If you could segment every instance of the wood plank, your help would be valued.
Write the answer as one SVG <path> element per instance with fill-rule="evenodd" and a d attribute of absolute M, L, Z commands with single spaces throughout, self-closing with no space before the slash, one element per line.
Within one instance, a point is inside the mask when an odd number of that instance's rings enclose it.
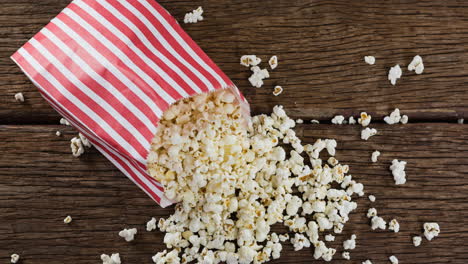
<path fill-rule="evenodd" d="M 233 4 L 229 1 L 204 0 L 195 3 L 188 1 L 161 1 L 162 5 L 181 22 L 185 13 L 201 5 L 205 10 L 205 21 L 182 26 L 206 52 L 236 83 L 250 101 L 254 113 L 269 111 L 274 104 L 283 103 L 293 117 L 325 119 L 330 119 L 336 114 L 356 115 L 363 110 L 380 119 L 396 106 L 408 114 L 412 120 L 427 120 L 452 121 L 467 115 L 468 53 L 468 3 L 463 1 L 387 1 L 384 5 L 371 0 L 359 1 L 294 0 L 288 1 L 252 1 L 240 0 Z M 68 4 L 70 0 L 3 0 L 0 9 L 0 85 L 4 91 L 0 94 L 0 119 L 3 124 L 36 123 L 54 124 L 59 117 L 40 96 L 33 86 L 8 57 L 28 39 Z M 252 88 L 248 83 L 249 70 L 239 65 L 238 60 L 242 54 L 257 54 L 265 61 L 272 55 L 278 55 L 280 64 L 262 88 Z M 387 79 L 388 68 L 398 63 L 405 67 L 416 53 L 422 55 L 426 69 L 422 75 L 416 75 L 405 70 L 396 86 L 391 86 Z M 286 89 L 280 97 L 271 96 L 272 87 L 278 84 Z M 17 104 L 12 96 L 18 92 L 25 92 L 26 104 Z M 376 65 L 368 66 L 363 61 L 364 55 L 374 55 L 377 59 Z"/>
<path fill-rule="evenodd" d="M 70 127 L 58 126 L 0 126 L 1 155 L 0 166 L 0 261 L 7 263 L 9 255 L 15 252 L 21 255 L 24 264 L 44 263 L 57 264 L 67 262 L 78 264 L 99 263 L 99 254 L 119 252 L 124 263 L 149 263 L 152 255 L 163 247 L 161 233 L 144 231 L 146 222 L 151 216 L 159 217 L 169 215 L 172 209 L 160 209 L 141 191 L 94 149 L 77 159 L 72 157 L 69 150 L 69 139 L 76 134 Z M 421 123 L 393 126 L 379 124 L 374 126 L 380 133 L 366 142 L 359 139 L 360 126 L 301 125 L 296 129 L 306 143 L 312 143 L 318 138 L 336 138 L 338 142 L 337 159 L 350 166 L 350 173 L 359 181 L 364 183 L 366 194 L 374 194 L 378 200 L 372 204 L 387 221 L 396 217 L 402 226 L 399 234 L 386 231 L 372 231 L 364 214 L 371 205 L 366 196 L 358 199 L 358 209 L 352 215 L 342 234 L 331 245 L 339 248 L 335 263 L 350 263 L 341 259 L 341 243 L 353 233 L 357 234 L 357 248 L 351 252 L 353 264 L 369 259 L 376 263 L 388 263 L 388 256 L 394 254 L 404 263 L 422 264 L 441 263 L 463 264 L 468 262 L 468 229 L 466 222 L 468 214 L 468 132 L 466 125 Z M 427 221 L 436 221 L 441 225 L 442 233 L 430 243 L 424 240 L 422 246 L 415 248 L 411 242 L 411 236 L 422 233 L 422 224 Z M 309 263 L 313 261 L 311 250 L 293 251 L 291 245 L 286 245 L 281 259 L 271 263 Z M 407 161 L 407 185 L 395 186 L 388 165 L 395 158 Z M 118 231 L 126 227 L 136 227 L 140 230 L 134 242 L 127 243 L 117 236 Z M 370 163 L 371 152 L 376 149 L 383 152 L 377 164 Z M 62 220 L 69 213 L 75 220 L 69 225 L 63 224 Z M 59 129 L 63 132 L 63 137 L 56 137 L 54 132 Z"/>

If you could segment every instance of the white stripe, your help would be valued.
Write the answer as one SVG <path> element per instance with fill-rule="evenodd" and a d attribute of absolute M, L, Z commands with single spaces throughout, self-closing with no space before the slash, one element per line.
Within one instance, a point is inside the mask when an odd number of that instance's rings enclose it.
<path fill-rule="evenodd" d="M 112 63 L 104 56 L 95 49 L 78 34 L 69 27 L 64 23 L 57 18 L 54 18 L 51 22 L 58 26 L 60 28 L 79 44 L 85 50 L 100 63 L 104 68 L 110 72 L 116 77 L 134 93 L 141 99 L 145 102 L 148 107 L 152 109 L 156 109 L 158 108 L 154 101 L 154 99 L 145 94 L 140 87 L 139 87 L 133 82 Z M 165 100 L 173 101 L 172 97 L 171 97 L 164 92 L 159 95 L 167 102 L 169 102 Z"/>
<path fill-rule="evenodd" d="M 60 82 L 51 74 L 24 49 L 19 50 L 19 52 L 26 60 L 30 62 L 30 65 L 57 89 L 61 92 L 61 94 L 69 100 L 75 105 L 88 115 L 91 119 L 95 120 L 101 127 L 105 131 L 120 144 L 134 157 L 141 162 L 145 163 L 145 158 L 143 157 L 124 139 L 106 122 L 87 106 L 83 103 L 60 84 Z"/>
<path fill-rule="evenodd" d="M 30 42 L 35 48 L 65 76 L 71 82 L 92 99 L 96 103 L 102 107 L 122 125 L 130 134 L 134 136 L 142 146 L 146 149 L 150 149 L 150 142 L 141 134 L 139 130 L 135 127 L 125 118 L 117 111 L 97 94 L 88 87 L 83 83 L 71 72 L 62 64 L 40 43 L 36 39 L 32 38 Z"/>
<path fill-rule="evenodd" d="M 185 66 L 195 75 L 200 79 L 209 90 L 214 90 L 214 88 L 210 81 L 193 66 L 189 63 L 177 52 L 173 48 L 165 39 L 156 28 L 141 12 L 126 1 L 119 0 L 120 3 L 127 8 L 130 12 L 134 14 L 136 18 L 146 26 L 153 34 L 156 39 L 161 42 L 161 46 L 167 50 L 172 55 L 181 63 Z M 101 4 L 105 5 L 108 10 L 112 12 L 115 12 L 121 16 L 115 15 L 121 19 L 125 24 L 130 25 L 132 29 L 136 32 L 139 39 L 154 53 L 159 52 L 155 46 L 146 37 L 132 22 L 119 13 L 117 9 L 112 6 L 104 2 Z M 168 59 L 164 57 L 169 63 L 173 64 Z M 159 56 L 163 56 L 162 54 Z M 175 65 L 172 67 L 176 67 Z"/>
<path fill-rule="evenodd" d="M 228 86 L 222 78 L 208 65 L 200 58 L 184 40 L 174 29 L 159 13 L 159 12 L 150 5 L 147 0 L 137 0 L 151 12 L 157 19 L 177 41 L 187 52 L 188 54 L 206 70 L 222 85 L 222 88 L 226 88 Z"/>
<path fill-rule="evenodd" d="M 131 69 L 146 82 L 148 86 L 156 90 L 157 93 L 167 102 L 171 104 L 179 98 L 174 98 L 170 95 L 150 76 L 137 65 L 123 52 L 109 40 L 87 22 L 78 15 L 71 9 L 66 9 L 62 12 L 66 14 L 84 28 L 94 37 L 113 53 L 116 56 L 121 60 Z M 169 85 L 175 89 L 180 95 L 184 97 L 188 96 L 187 92 L 156 64 L 152 66 L 159 76 L 169 83 Z M 129 48 L 129 43 L 125 43 Z"/>
<path fill-rule="evenodd" d="M 200 87 L 194 83 L 192 79 L 187 76 L 182 70 L 165 56 L 156 49 L 152 45 L 142 32 L 133 23 L 117 10 L 106 2 L 102 1 L 101 4 L 109 11 L 131 29 L 133 34 L 134 34 L 144 43 L 145 47 L 149 48 L 154 55 L 161 59 L 169 68 L 173 70 L 192 88 L 198 93 L 202 92 Z M 82 1 L 77 1 L 76 4 L 97 20 L 122 41 L 127 44 L 129 48 L 133 50 L 150 68 L 158 68 L 159 66 L 151 59 L 144 54 L 123 32 L 116 27 L 108 20 L 99 13 Z"/>
<path fill-rule="evenodd" d="M 104 78 L 93 70 L 91 66 L 88 64 L 78 55 L 63 42 L 51 32 L 48 28 L 44 28 L 41 32 L 48 38 L 56 45 L 60 47 L 75 63 L 95 81 L 112 94 L 121 102 L 133 113 L 134 113 L 141 122 L 148 126 L 148 129 L 152 131 L 155 127 L 147 116 L 147 115 L 142 112 L 130 101 L 124 96 L 120 90 L 116 88 Z M 162 110 L 156 106 L 154 108 L 150 108 L 154 113 L 158 117 L 162 116 Z"/>

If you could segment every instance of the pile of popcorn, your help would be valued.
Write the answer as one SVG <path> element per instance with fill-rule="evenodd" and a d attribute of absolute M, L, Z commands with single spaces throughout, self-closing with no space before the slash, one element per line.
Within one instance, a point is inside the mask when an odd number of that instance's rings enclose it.
<path fill-rule="evenodd" d="M 330 139 L 319 139 L 312 145 L 303 145 L 293 129 L 297 123 L 287 116 L 282 106 L 275 106 L 271 115 L 254 116 L 250 125 L 246 126 L 235 98 L 230 92 L 223 90 L 182 100 L 173 105 L 165 112 L 153 141 L 148 161 L 148 172 L 164 185 L 166 196 L 178 203 L 173 214 L 166 219 L 161 218 L 158 222 L 158 229 L 165 233 L 164 242 L 168 249 L 153 255 L 153 263 L 183 263 L 194 261 L 201 263 L 214 263 L 225 262 L 229 264 L 263 263 L 280 257 L 282 243 L 289 240 L 296 250 L 314 246 L 314 259 L 331 260 L 337 249 L 327 247 L 324 241 L 320 240 L 320 232 L 327 230 L 341 233 L 349 215 L 358 205 L 350 198 L 354 193 L 364 196 L 363 185 L 354 181 L 348 173 L 350 167 L 341 164 L 334 158 L 337 141 Z M 285 225 L 294 235 L 271 233 L 271 226 L 278 223 Z M 319 156 L 327 150 L 329 157 L 325 163 Z M 288 154 L 284 147 L 287 143 L 293 148 Z M 153 218 L 148 225 L 149 231 L 155 223 Z"/>

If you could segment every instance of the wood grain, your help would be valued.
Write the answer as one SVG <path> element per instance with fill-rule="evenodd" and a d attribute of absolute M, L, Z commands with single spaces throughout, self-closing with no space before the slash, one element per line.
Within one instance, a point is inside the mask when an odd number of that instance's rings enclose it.
<path fill-rule="evenodd" d="M 22 256 L 23 264 L 100 263 L 99 254 L 119 252 L 124 263 L 151 263 L 150 256 L 163 248 L 161 232 L 145 232 L 145 223 L 153 216 L 157 218 L 170 215 L 172 208 L 161 209 L 93 148 L 79 159 L 72 157 L 69 150 L 69 139 L 76 134 L 70 127 L 58 126 L 0 126 L 0 169 L 0 262 L 7 263 L 9 255 L 16 252 Z M 468 132 L 466 125 L 421 123 L 395 126 L 375 125 L 380 133 L 366 142 L 359 139 L 360 126 L 301 125 L 296 129 L 306 143 L 312 143 L 318 138 L 336 138 L 338 142 L 337 159 L 351 167 L 350 173 L 365 186 L 366 196 L 359 198 L 357 211 L 352 213 L 350 222 L 332 245 L 339 249 L 334 263 L 360 263 L 369 258 L 375 263 L 388 263 L 388 256 L 395 254 L 401 263 L 424 264 L 441 263 L 464 264 L 468 262 L 468 144 Z M 397 218 L 401 226 L 400 233 L 371 230 L 365 214 L 370 205 L 375 207 L 386 221 Z M 423 224 L 426 220 L 440 223 L 442 233 L 431 242 L 424 240 L 421 246 L 416 249 L 411 242 L 411 236 L 421 234 Z M 281 259 L 272 263 L 314 263 L 311 249 L 294 252 L 290 245 L 286 245 Z M 388 169 L 390 162 L 395 158 L 407 161 L 407 185 L 396 186 Z M 351 252 L 352 261 L 345 261 L 340 257 L 342 250 L 341 243 L 353 233 L 357 234 L 357 248 Z M 116 233 L 125 227 L 137 227 L 139 231 L 134 242 L 126 243 Z M 376 149 L 382 152 L 378 163 L 370 163 L 370 154 Z M 69 226 L 62 222 L 65 215 L 71 215 L 74 220 Z M 371 205 L 367 198 L 368 193 L 377 196 L 377 201 Z M 56 130 L 64 132 L 62 137 L 55 137 Z"/>
<path fill-rule="evenodd" d="M 161 1 L 162 5 L 181 22 L 185 13 L 201 5 L 205 10 L 205 20 L 199 24 L 182 25 L 187 32 L 240 88 L 249 100 L 254 113 L 268 112 L 274 104 L 284 104 L 293 117 L 328 120 L 337 114 L 356 115 L 362 110 L 372 114 L 377 121 L 396 107 L 408 114 L 413 121 L 433 120 L 454 122 L 457 118 L 467 117 L 468 53 L 468 2 L 453 0 L 445 1 L 386 1 L 382 3 L 370 0 L 360 1 L 273 0 L 257 1 Z M 39 30 L 64 7 L 68 4 L 70 0 L 3 0 L 0 6 L 0 81 L 0 119 L 2 124 L 55 124 L 60 117 L 47 104 L 29 81 L 8 57 Z M 239 64 L 239 57 L 245 54 L 257 54 L 265 61 L 272 55 L 278 55 L 280 64 L 262 88 L 253 88 L 248 83 L 249 70 Z M 404 70 L 403 76 L 396 86 L 391 86 L 387 79 L 388 68 L 399 63 L 404 69 L 416 53 L 423 57 L 426 70 L 421 76 Z M 274 97 L 271 93 L 274 85 L 281 85 L 286 89 L 280 97 Z M 13 95 L 18 92 L 24 92 L 27 101 L 23 104 L 15 103 Z M 378 61 L 372 66 L 366 65 L 363 60 L 364 55 L 375 55 Z"/>

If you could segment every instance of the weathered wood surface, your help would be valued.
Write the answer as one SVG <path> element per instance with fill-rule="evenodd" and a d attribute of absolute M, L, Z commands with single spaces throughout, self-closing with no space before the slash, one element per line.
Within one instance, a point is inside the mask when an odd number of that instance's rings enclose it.
<path fill-rule="evenodd" d="M 108 161 L 93 148 L 79 159 L 71 157 L 68 140 L 77 133 L 71 128 L 63 126 L 0 126 L 0 239 L 0 262 L 8 263 L 8 256 L 15 252 L 22 256 L 24 264 L 55 264 L 70 263 L 79 264 L 100 263 L 99 254 L 119 252 L 124 263 L 151 263 L 150 257 L 162 247 L 162 234 L 156 231 L 150 233 L 145 231 L 145 223 L 152 217 L 168 216 L 173 209 L 160 209 Z M 335 263 L 360 263 L 369 258 L 375 263 L 389 263 L 387 257 L 394 254 L 400 259 L 400 263 L 423 264 L 442 263 L 463 264 L 468 263 L 468 147 L 468 132 L 466 125 L 421 123 L 395 126 L 375 125 L 380 133 L 366 142 L 359 139 L 360 126 L 302 125 L 296 129 L 306 143 L 312 143 L 318 138 L 336 138 L 338 142 L 337 159 L 350 166 L 352 176 L 365 185 L 366 196 L 359 198 L 357 211 L 353 213 L 344 231 L 331 245 L 339 247 Z M 375 207 L 386 221 L 396 217 L 402 226 L 399 234 L 388 231 L 372 231 L 365 214 L 370 205 Z M 427 221 L 437 221 L 443 232 L 431 242 L 424 240 L 421 246 L 417 248 L 412 245 L 411 236 L 422 233 L 422 224 Z M 314 263 L 310 248 L 295 253 L 290 245 L 286 245 L 281 259 L 271 263 Z M 407 161 L 407 185 L 395 186 L 388 165 L 395 158 Z M 345 261 L 340 257 L 342 249 L 341 243 L 353 233 L 357 234 L 357 248 L 351 252 L 352 261 Z M 126 227 L 137 227 L 139 231 L 134 242 L 126 243 L 117 235 L 118 231 Z M 376 149 L 382 152 L 378 163 L 370 163 L 370 154 Z M 74 220 L 69 226 L 62 222 L 65 215 L 71 215 Z M 377 196 L 377 201 L 371 205 L 367 198 L 368 193 Z M 61 138 L 54 135 L 60 129 L 64 134 Z"/>
<path fill-rule="evenodd" d="M 185 13 L 201 5 L 205 10 L 205 20 L 201 23 L 182 26 L 241 89 L 250 101 L 254 113 L 269 111 L 274 104 L 284 104 L 292 116 L 310 119 L 330 119 L 336 114 L 358 114 L 362 109 L 380 119 L 396 106 L 402 109 L 414 120 L 454 121 L 460 117 L 467 116 L 468 52 L 468 2 L 455 0 L 445 1 L 318 1 L 308 0 L 222 1 L 207 0 L 203 1 L 160 1 L 181 22 Z M 40 123 L 56 124 L 59 117 L 40 96 L 36 89 L 8 57 L 39 30 L 64 7 L 68 4 L 70 0 L 3 0 L 0 9 L 0 120 L 7 124 Z M 280 64 L 262 88 L 257 89 L 250 86 L 247 79 L 251 71 L 238 64 L 239 59 L 242 54 L 258 54 L 265 61 L 272 55 L 278 55 Z M 416 53 L 422 55 L 426 69 L 421 76 L 404 70 L 402 79 L 395 86 L 391 86 L 387 79 L 388 68 L 399 63 L 404 69 Z M 13 94 L 23 91 L 27 102 L 21 105 L 14 102 Z M 271 96 L 273 86 L 278 84 L 286 89 L 280 97 Z M 363 62 L 364 55 L 374 55 L 377 59 L 376 65 L 370 66 Z"/>

